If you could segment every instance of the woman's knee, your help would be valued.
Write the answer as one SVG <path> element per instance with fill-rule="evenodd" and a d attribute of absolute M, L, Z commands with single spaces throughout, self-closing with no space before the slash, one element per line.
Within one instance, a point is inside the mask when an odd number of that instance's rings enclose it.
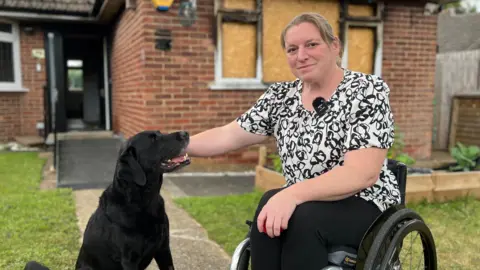
<path fill-rule="evenodd" d="M 298 230 L 303 231 L 307 229 L 312 229 L 321 224 L 325 221 L 327 217 L 325 215 L 318 206 L 322 202 L 307 202 L 297 206 L 290 219 L 288 225 L 288 229 Z"/>
<path fill-rule="evenodd" d="M 257 207 L 256 216 L 258 215 L 261 210 L 273 196 L 283 189 L 284 188 L 279 188 L 275 189 L 272 189 L 265 192 L 261 198 L 259 202 Z"/>

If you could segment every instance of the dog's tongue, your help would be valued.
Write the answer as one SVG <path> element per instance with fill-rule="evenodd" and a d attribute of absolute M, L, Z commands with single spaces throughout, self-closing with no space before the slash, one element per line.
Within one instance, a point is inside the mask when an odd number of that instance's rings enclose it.
<path fill-rule="evenodd" d="M 177 163 L 185 161 L 187 159 L 187 155 L 183 156 L 179 156 L 172 159 L 172 163 L 173 162 Z"/>

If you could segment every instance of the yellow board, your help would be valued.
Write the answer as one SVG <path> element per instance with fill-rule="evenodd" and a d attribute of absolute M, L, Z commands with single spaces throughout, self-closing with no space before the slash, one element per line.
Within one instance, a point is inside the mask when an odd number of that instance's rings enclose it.
<path fill-rule="evenodd" d="M 359 17 L 357 16 L 363 17 L 370 16 L 374 16 L 374 9 L 372 6 L 366 5 L 353 4 L 349 4 L 348 7 L 348 15 L 350 16 Z"/>
<path fill-rule="evenodd" d="M 222 66 L 223 78 L 255 78 L 256 76 L 257 41 L 256 34 L 256 24 L 245 24 L 230 22 L 226 22 L 222 24 L 222 57 L 223 61 Z"/>
<path fill-rule="evenodd" d="M 348 69 L 355 71 L 358 71 L 370 74 L 374 73 L 374 56 L 375 34 L 375 29 L 367 27 L 350 27 L 347 34 L 348 38 Z"/>
<path fill-rule="evenodd" d="M 223 0 L 223 7 L 229 9 L 236 9 L 251 10 L 255 10 L 256 8 L 256 0 Z"/>
<path fill-rule="evenodd" d="M 263 0 L 263 80 L 266 82 L 271 82 L 291 80 L 295 79 L 288 66 L 285 54 L 281 46 L 280 40 L 280 36 L 283 29 L 293 18 L 303 12 L 317 12 L 324 16 L 332 26 L 334 32 L 338 37 L 339 25 L 339 19 L 340 5 L 338 0 Z"/>

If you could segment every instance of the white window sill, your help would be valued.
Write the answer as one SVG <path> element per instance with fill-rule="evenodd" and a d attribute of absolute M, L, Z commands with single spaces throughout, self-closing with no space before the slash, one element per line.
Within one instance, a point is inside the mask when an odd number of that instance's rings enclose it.
<path fill-rule="evenodd" d="M 234 79 L 230 79 L 228 80 L 222 80 L 213 82 L 210 84 L 209 89 L 214 90 L 264 90 L 268 88 L 268 85 L 261 82 L 262 81 L 254 80 Z"/>
<path fill-rule="evenodd" d="M 11 87 L 4 87 L 0 86 L 0 93 L 17 92 L 29 92 L 29 89 L 25 88 Z"/>

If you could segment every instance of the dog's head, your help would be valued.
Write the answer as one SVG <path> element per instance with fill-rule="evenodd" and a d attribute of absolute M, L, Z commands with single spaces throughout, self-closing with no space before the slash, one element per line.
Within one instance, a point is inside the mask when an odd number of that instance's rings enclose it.
<path fill-rule="evenodd" d="M 179 169 L 191 163 L 187 154 L 181 156 L 189 142 L 189 134 L 184 131 L 176 132 L 168 134 L 163 134 L 158 131 L 144 131 L 136 134 L 127 140 L 120 150 L 118 161 L 117 173 L 117 177 L 121 179 L 132 179 L 137 185 L 144 186 L 147 182 L 147 174 L 154 173 L 168 173 Z"/>

